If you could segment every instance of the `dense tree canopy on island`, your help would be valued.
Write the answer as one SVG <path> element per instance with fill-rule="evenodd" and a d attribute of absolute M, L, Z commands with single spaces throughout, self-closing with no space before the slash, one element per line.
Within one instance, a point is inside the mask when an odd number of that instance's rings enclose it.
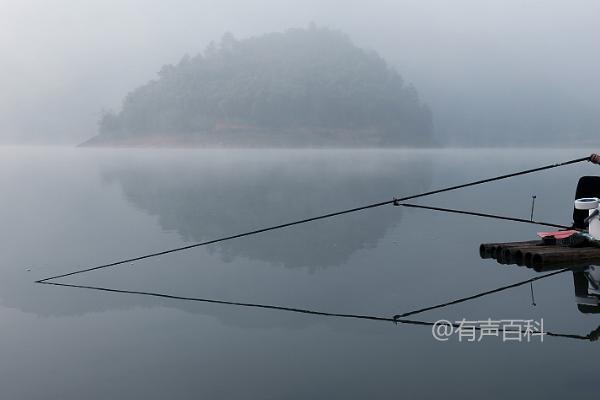
<path fill-rule="evenodd" d="M 158 74 L 158 78 L 128 94 L 119 113 L 104 113 L 99 124 L 100 134 L 89 144 L 116 141 L 143 143 L 144 138 L 158 137 L 181 138 L 202 144 L 281 145 L 336 145 L 343 146 L 430 145 L 432 141 L 432 120 L 428 108 L 420 103 L 416 90 L 411 85 L 405 85 L 400 75 L 375 53 L 365 51 L 355 46 L 344 34 L 329 29 L 312 27 L 305 29 L 293 29 L 238 41 L 230 34 L 225 34 L 218 45 L 213 43 L 203 53 L 193 57 L 186 56 L 176 65 L 165 65 Z"/>

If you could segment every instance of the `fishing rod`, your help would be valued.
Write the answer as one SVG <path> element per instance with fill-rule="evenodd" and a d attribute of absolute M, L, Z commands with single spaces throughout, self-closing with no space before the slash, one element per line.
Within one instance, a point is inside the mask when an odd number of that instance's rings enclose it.
<path fill-rule="evenodd" d="M 161 251 L 91 267 L 89 267 L 66 273 L 52 276 L 36 281 L 38 283 L 106 268 L 181 251 L 253 235 L 284 228 L 306 223 L 375 208 L 417 198 L 423 197 L 468 187 L 528 174 L 560 167 L 587 161 L 591 162 L 595 164 L 600 164 L 600 155 L 593 154 L 589 156 L 521 171 L 466 183 L 408 196 L 343 210 L 273 226 L 254 230 L 229 236 L 189 245 Z"/>
<path fill-rule="evenodd" d="M 529 220 L 520 218 L 503 216 L 499 215 L 453 209 L 429 206 L 404 203 L 397 202 L 393 204 L 396 206 L 401 206 L 411 208 L 423 209 L 458 214 L 475 216 L 494 219 L 505 220 L 515 222 L 531 224 L 551 227 L 565 229 L 577 229 L 569 226 L 546 222 Z"/>

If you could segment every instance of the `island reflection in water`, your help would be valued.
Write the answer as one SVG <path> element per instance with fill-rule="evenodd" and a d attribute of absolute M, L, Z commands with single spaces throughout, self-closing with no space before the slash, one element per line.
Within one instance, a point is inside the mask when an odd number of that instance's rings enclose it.
<path fill-rule="evenodd" d="M 380 160 L 329 160 L 308 158 L 292 167 L 277 160 L 250 163 L 246 160 L 235 159 L 217 164 L 176 160 L 167 166 L 144 161 L 106 170 L 104 174 L 107 181 L 119 185 L 128 200 L 139 209 L 158 217 L 158 222 L 164 230 L 177 232 L 187 242 L 200 242 L 266 227 L 378 201 L 390 200 L 395 193 L 406 194 L 423 192 L 429 189 L 431 180 L 431 162 L 426 159 L 395 160 L 391 158 Z M 390 214 L 372 213 L 368 210 L 317 223 L 319 228 L 299 226 L 294 227 L 295 235 L 279 234 L 268 235 L 268 240 L 256 238 L 225 241 L 209 247 L 227 261 L 240 257 L 263 261 L 288 268 L 306 267 L 314 269 L 340 265 L 359 249 L 373 248 L 384 235 L 401 221 L 402 209 Z"/>
<path fill-rule="evenodd" d="M 137 210 L 155 217 L 163 231 L 175 233 L 182 241 L 180 245 L 208 240 L 338 210 L 391 199 L 396 194 L 402 195 L 427 191 L 431 186 L 432 165 L 429 159 L 396 152 L 305 152 L 249 152 L 219 152 L 215 155 L 207 152 L 166 151 L 157 158 L 158 153 L 141 151 L 130 157 L 100 159 L 102 181 L 107 188 L 117 188 Z M 401 223 L 403 208 L 390 206 L 377 210 L 370 210 L 230 241 L 137 263 L 132 268 L 127 264 L 94 273 L 78 275 L 59 281 L 104 286 L 124 289 L 155 290 L 176 295 L 188 295 L 235 301 L 252 300 L 274 303 L 303 303 L 312 297 L 317 305 L 336 304 L 324 285 L 321 293 L 306 291 L 302 279 L 319 281 L 312 273 L 334 267 L 344 268 L 353 254 L 362 250 L 373 251 L 382 238 Z M 30 282 L 18 280 L 5 289 L 5 303 L 41 315 L 70 315 L 102 310 L 129 308 L 138 305 L 164 305 L 196 313 L 210 314 L 234 324 L 261 325 L 252 315 L 240 318 L 237 312 L 226 308 L 134 296 L 88 295 L 79 291 L 48 287 L 43 289 L 44 301 L 40 302 L 30 296 Z M 114 209 L 96 205 L 97 212 L 110 218 L 116 227 L 121 223 Z M 94 265 L 114 261 L 117 257 L 107 253 L 95 255 Z M 143 248 L 144 231 L 133 237 L 123 237 L 124 244 L 139 242 Z M 299 277 L 277 272 L 280 268 L 310 272 Z M 288 288 L 279 290 L 297 292 L 291 299 L 278 291 L 277 287 Z M 158 242 L 152 250 L 162 250 L 171 246 Z M 59 264 L 61 272 L 68 272 L 67 267 Z M 284 317 L 284 325 L 295 319 Z M 129 249 L 123 254 L 138 256 Z M 352 303 L 344 305 L 352 312 Z M 215 257 L 224 264 L 215 263 Z"/>

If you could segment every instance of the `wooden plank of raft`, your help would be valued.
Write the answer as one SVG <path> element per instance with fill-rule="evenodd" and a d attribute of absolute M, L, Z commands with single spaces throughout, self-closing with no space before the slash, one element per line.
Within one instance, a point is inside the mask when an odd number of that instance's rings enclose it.
<path fill-rule="evenodd" d="M 531 266 L 535 268 L 541 268 L 546 266 L 567 265 L 571 265 L 576 266 L 590 264 L 600 263 L 600 248 L 587 247 L 589 248 L 566 248 L 571 251 L 558 251 L 554 252 L 550 251 L 546 251 L 533 254 L 531 261 Z"/>
<path fill-rule="evenodd" d="M 545 256 L 550 255 L 558 256 L 564 260 L 574 262 L 580 249 L 551 245 L 549 246 L 541 246 L 537 249 L 526 249 L 523 254 L 522 263 L 526 266 L 531 268 L 534 267 L 541 267 Z"/>
<path fill-rule="evenodd" d="M 505 248 L 503 251 L 503 260 L 507 260 L 509 264 L 515 264 L 521 266 L 525 266 L 525 255 L 529 252 L 533 252 L 537 251 L 540 247 L 539 245 L 531 245 L 527 246 L 522 246 Z"/>
<path fill-rule="evenodd" d="M 536 245 L 542 242 L 539 240 L 532 241 L 513 242 L 507 243 L 493 243 L 481 244 L 479 249 L 481 258 L 487 259 L 488 258 L 495 258 L 498 252 L 501 248 L 505 248 L 523 246 L 527 246 Z"/>
<path fill-rule="evenodd" d="M 582 247 L 576 248 L 553 245 L 541 245 L 541 240 L 533 241 L 501 243 L 489 243 L 480 245 L 480 256 L 483 258 L 494 258 L 499 264 L 514 264 L 522 266 L 527 266 L 536 269 L 542 269 L 557 266 L 578 266 L 594 264 L 600 264 L 600 248 L 594 247 Z"/>

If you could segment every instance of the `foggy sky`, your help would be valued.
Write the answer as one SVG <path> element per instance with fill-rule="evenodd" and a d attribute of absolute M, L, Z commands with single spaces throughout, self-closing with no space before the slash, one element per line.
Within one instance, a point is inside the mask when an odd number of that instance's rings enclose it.
<path fill-rule="evenodd" d="M 162 65 L 177 62 L 186 54 L 194 55 L 204 50 L 211 40 L 217 40 L 227 31 L 240 38 L 296 27 L 306 27 L 310 22 L 344 31 L 360 47 L 375 50 L 417 88 L 423 101 L 430 105 L 434 114 L 436 134 L 444 144 L 476 137 L 484 142 L 495 139 L 500 132 L 520 130 L 532 138 L 542 138 L 546 129 L 554 129 L 568 136 L 571 125 L 598 126 L 600 82 L 600 2 L 592 0 L 555 1 L 479 0 L 370 0 L 236 0 L 84 0 L 0 0 L 0 50 L 2 65 L 0 77 L 0 143 L 46 143 L 75 144 L 95 135 L 97 121 L 103 109 L 118 110 L 127 92 L 155 77 Z"/>

